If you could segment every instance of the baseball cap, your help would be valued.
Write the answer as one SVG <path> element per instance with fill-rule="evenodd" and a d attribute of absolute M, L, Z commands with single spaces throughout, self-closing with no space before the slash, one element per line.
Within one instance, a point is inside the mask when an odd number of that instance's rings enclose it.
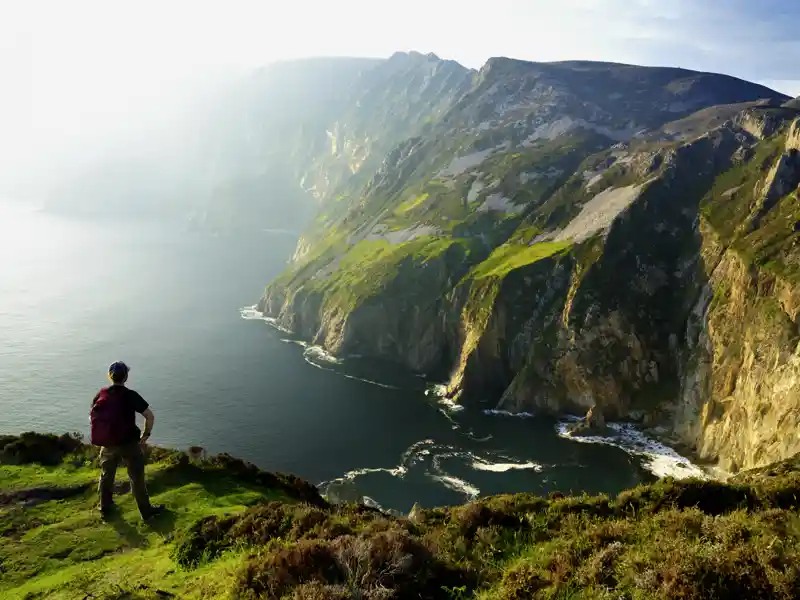
<path fill-rule="evenodd" d="M 130 367 L 125 363 L 121 361 L 116 361 L 110 365 L 108 371 L 111 376 L 123 377 L 129 373 Z"/>

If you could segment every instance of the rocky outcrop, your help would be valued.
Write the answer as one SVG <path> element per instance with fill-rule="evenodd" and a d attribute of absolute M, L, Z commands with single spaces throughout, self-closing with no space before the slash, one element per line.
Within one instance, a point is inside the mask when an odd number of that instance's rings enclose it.
<path fill-rule="evenodd" d="M 800 117 L 794 120 L 794 121 L 790 127 L 787 135 L 786 152 L 789 153 L 793 151 L 800 151 Z"/>
<path fill-rule="evenodd" d="M 800 151 L 792 146 L 795 142 L 800 143 L 800 137 L 796 141 L 790 138 L 786 146 L 786 151 L 780 155 L 763 182 L 759 182 L 755 192 L 756 200 L 745 226 L 748 231 L 754 231 L 761 226 L 762 218 L 769 213 L 781 199 L 798 188 L 800 184 Z"/>
<path fill-rule="evenodd" d="M 744 132 L 752 136 L 759 141 L 767 138 L 771 136 L 780 128 L 784 125 L 787 113 L 781 110 L 766 110 L 762 107 L 755 107 L 753 108 L 744 110 L 734 117 L 735 124 Z"/>

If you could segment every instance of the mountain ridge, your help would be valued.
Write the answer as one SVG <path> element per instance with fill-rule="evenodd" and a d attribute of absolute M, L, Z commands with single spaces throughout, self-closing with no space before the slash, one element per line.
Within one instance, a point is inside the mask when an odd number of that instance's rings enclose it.
<path fill-rule="evenodd" d="M 791 206 L 796 179 L 789 145 L 797 111 L 781 106 L 788 97 L 734 78 L 674 69 L 568 62 L 557 65 L 492 58 L 440 118 L 390 151 L 366 184 L 347 189 L 336 203 L 323 203 L 315 223 L 307 230 L 287 271 L 269 285 L 258 307 L 283 326 L 335 353 L 351 353 L 386 359 L 422 372 L 443 374 L 451 397 L 470 404 L 503 410 L 587 413 L 600 425 L 607 418 L 633 418 L 662 428 L 674 441 L 696 449 L 701 457 L 733 470 L 782 458 L 794 448 L 791 442 L 779 443 L 779 428 L 763 425 L 758 438 L 743 443 L 698 415 L 719 401 L 711 391 L 686 401 L 687 375 L 699 349 L 678 347 L 704 287 L 725 285 L 700 268 L 713 232 L 705 213 L 728 197 L 709 196 L 726 171 L 760 160 L 784 181 L 762 211 L 764 216 Z M 780 421 L 793 413 L 795 395 L 768 412 Z M 750 391 L 737 419 L 755 409 L 758 399 Z M 768 236 L 795 236 L 772 225 Z M 761 147 L 778 154 L 758 154 Z"/>
<path fill-rule="evenodd" d="M 364 130 L 359 115 L 346 115 L 347 107 L 357 105 L 359 89 L 377 99 L 372 105 L 402 112 L 401 100 L 428 75 L 422 71 L 433 66 L 467 75 L 480 73 L 451 60 L 441 60 L 433 53 L 399 52 L 387 59 L 337 57 L 300 59 L 268 65 L 231 84 L 225 84 L 186 125 L 184 137 L 188 146 L 149 149 L 148 159 L 132 180 L 106 177 L 104 173 L 114 167 L 114 162 L 131 161 L 131 157 L 109 155 L 110 164 L 100 164 L 54 189 L 46 203 L 62 212 L 78 201 L 86 211 L 134 214 L 140 204 L 155 213 L 191 215 L 195 224 L 215 228 L 241 228 L 284 225 L 294 229 L 307 224 L 309 214 L 329 187 L 337 187 L 346 174 L 342 166 L 324 155 L 331 150 L 325 135 L 337 123 L 355 128 L 359 137 L 350 141 L 355 147 L 350 167 L 359 166 L 368 155 L 378 162 L 392 147 L 417 134 L 426 123 L 414 123 L 411 114 L 395 123 L 394 135 L 385 138 L 386 128 Z M 385 96 L 381 95 L 379 71 L 390 72 L 398 64 L 421 70 L 399 85 L 400 78 L 383 78 Z M 131 200 L 114 201 L 114 187 L 132 189 Z M 520 65 L 556 65 L 560 63 L 535 63 L 499 57 L 490 61 L 514 61 Z M 277 116 L 264 109 L 271 105 L 283 107 Z M 598 63 L 568 61 L 562 64 L 603 65 Z M 368 137 L 379 144 L 374 148 L 364 146 Z M 297 89 L 305 78 L 308 83 L 305 92 Z M 325 180 L 326 171 L 335 175 L 332 181 Z M 437 115 L 419 115 L 420 122 Z M 281 89 L 297 91 L 290 97 Z M 370 82 L 370 70 L 379 78 Z M 457 83 L 452 86 L 457 95 L 460 87 Z M 275 126 L 286 126 L 281 134 Z M 242 190 L 233 196 L 230 189 Z M 182 158 L 174 165 L 176 155 Z"/>

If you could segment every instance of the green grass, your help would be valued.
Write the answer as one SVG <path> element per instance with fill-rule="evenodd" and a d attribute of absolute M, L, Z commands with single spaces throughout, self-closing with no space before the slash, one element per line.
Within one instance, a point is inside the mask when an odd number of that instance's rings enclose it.
<path fill-rule="evenodd" d="M 0 502 L 0 596 L 5 600 L 20 598 L 62 598 L 103 597 L 115 591 L 115 584 L 125 589 L 157 589 L 185 597 L 219 597 L 200 593 L 205 589 L 223 590 L 230 575 L 223 562 L 205 570 L 199 583 L 194 576 L 177 568 L 169 557 L 174 534 L 204 517 L 234 514 L 260 502 L 289 499 L 285 490 L 258 484 L 216 468 L 176 464 L 174 454 L 155 452 L 159 459 L 147 466 L 148 486 L 153 502 L 166 504 L 169 512 L 150 523 L 143 523 L 130 493 L 117 494 L 118 514 L 107 522 L 100 519 L 95 484 L 99 472 L 88 453 L 66 456 L 62 465 L 48 467 L 37 464 L 9 464 L 0 458 L 0 494 L 11 494 L 34 488 L 66 493 L 68 497 L 58 500 L 48 500 L 43 496 L 29 504 L 13 500 Z M 118 473 L 118 481 L 126 481 L 123 467 Z"/>
<path fill-rule="evenodd" d="M 475 279 L 491 277 L 502 278 L 512 271 L 536 262 L 566 250 L 571 246 L 571 242 L 544 242 L 531 245 L 519 244 L 505 244 L 495 249 L 490 256 L 473 270 L 472 275 Z"/>
<path fill-rule="evenodd" d="M 663 480 L 622 492 L 617 496 L 540 497 L 524 494 L 489 497 L 461 506 L 422 510 L 414 521 L 356 505 L 329 506 L 304 483 L 263 473 L 225 455 L 193 465 L 176 453 L 156 449 L 147 473 L 153 500 L 166 503 L 171 512 L 147 525 L 141 522 L 129 495 L 121 495 L 119 516 L 105 523 L 94 510 L 95 494 L 84 486 L 97 475 L 90 466 L 66 466 L 93 453 L 87 448 L 63 455 L 65 481 L 57 481 L 60 465 L 45 470 L 16 453 L 14 466 L 0 446 L 0 596 L 4 599 L 154 600 L 158 598 L 291 598 L 296 600 L 406 598 L 507 600 L 537 598 L 704 600 L 708 598 L 795 599 L 800 580 L 800 457 L 738 476 L 729 482 Z M 52 484 L 81 489 L 68 498 L 23 506 L 8 496 L 28 487 L 42 488 L 41 475 Z M 13 478 L 14 488 L 3 485 Z"/>
<path fill-rule="evenodd" d="M 395 214 L 401 215 L 412 210 L 418 206 L 422 204 L 429 198 L 430 194 L 426 193 L 424 193 L 414 196 L 413 196 L 401 204 L 395 209 Z"/>
<path fill-rule="evenodd" d="M 454 245 L 461 245 L 461 241 L 455 239 L 431 236 L 425 236 L 400 244 L 391 244 L 385 240 L 362 240 L 341 257 L 337 270 L 329 277 L 323 280 L 308 282 L 309 287 L 324 294 L 326 306 L 335 306 L 339 308 L 350 310 L 380 293 L 387 285 L 395 280 L 403 266 L 418 268 L 440 257 Z"/>
<path fill-rule="evenodd" d="M 479 202 L 468 203 L 467 198 L 475 178 L 473 171 L 452 178 L 438 179 L 435 174 L 454 156 L 497 145 L 493 138 L 482 141 L 470 138 L 441 140 L 423 150 L 426 157 L 415 171 L 402 180 L 387 179 L 379 185 L 372 186 L 361 196 L 355 195 L 346 202 L 333 202 L 325 207 L 326 218 L 318 221 L 307 237 L 315 240 L 311 252 L 300 262 L 289 267 L 268 286 L 267 295 L 277 289 L 323 291 L 326 298 L 343 307 L 352 307 L 384 286 L 396 272 L 395 266 L 418 250 L 401 247 L 391 254 L 382 248 L 376 260 L 357 263 L 369 270 L 370 282 L 340 266 L 329 283 L 314 281 L 314 275 L 341 256 L 360 259 L 361 249 L 349 247 L 350 234 L 367 223 L 378 222 L 393 231 L 424 225 L 437 227 L 440 238 L 453 238 L 463 246 L 462 238 L 478 238 L 484 246 L 484 255 L 508 239 L 524 217 L 524 213 L 545 200 L 563 183 L 586 156 L 606 145 L 608 140 L 594 133 L 581 131 L 550 141 L 542 141 L 531 148 L 493 155 L 478 169 L 487 181 L 499 181 L 496 191 L 512 199 L 524 211 L 519 214 L 505 214 L 499 211 L 476 212 Z M 520 174 L 527 171 L 548 172 L 558 170 L 560 175 L 521 183 Z M 355 293 L 349 294 L 343 289 L 352 284 Z M 386 277 L 376 270 L 386 267 Z"/>
<path fill-rule="evenodd" d="M 0 470 L 0 488 L 8 491 L 33 487 L 50 486 L 73 486 L 95 481 L 100 471 L 94 467 L 94 463 L 90 460 L 81 457 L 75 459 L 75 463 L 55 466 L 29 465 L 4 465 Z"/>

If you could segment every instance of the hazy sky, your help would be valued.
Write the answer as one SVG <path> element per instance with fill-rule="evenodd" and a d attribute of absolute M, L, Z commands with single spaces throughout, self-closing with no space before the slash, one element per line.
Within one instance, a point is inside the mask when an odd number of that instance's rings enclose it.
<path fill-rule="evenodd" d="M 89 144 L 97 131 L 124 128 L 168 105 L 177 106 L 191 96 L 204 75 L 217 74 L 233 67 L 249 68 L 280 59 L 325 55 L 387 56 L 397 50 L 430 51 L 477 69 L 490 56 L 502 55 L 531 60 L 589 59 L 675 66 L 728 73 L 767 84 L 790 95 L 800 95 L 800 3 L 795 0 L 469 0 L 405 0 L 399 3 L 376 0 L 205 1 L 189 0 L 0 0 L 0 170 L 12 160 L 38 153 L 40 143 L 67 146 L 81 140 Z"/>

